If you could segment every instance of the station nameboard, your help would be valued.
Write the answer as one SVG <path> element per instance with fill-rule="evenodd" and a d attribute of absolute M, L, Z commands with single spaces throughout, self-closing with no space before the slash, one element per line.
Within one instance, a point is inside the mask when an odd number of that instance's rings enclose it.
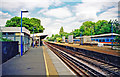
<path fill-rule="evenodd" d="M 68 38 L 69 43 L 73 43 L 73 35 L 69 35 Z"/>
<path fill-rule="evenodd" d="M 20 36 L 20 33 L 15 33 L 16 36 Z"/>

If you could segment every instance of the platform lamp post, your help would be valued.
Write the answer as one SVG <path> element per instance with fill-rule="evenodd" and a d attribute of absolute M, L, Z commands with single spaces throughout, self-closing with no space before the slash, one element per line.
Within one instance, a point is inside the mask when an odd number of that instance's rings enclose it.
<path fill-rule="evenodd" d="M 82 30 L 80 35 L 81 39 L 81 45 L 83 45 L 82 40 Z"/>
<path fill-rule="evenodd" d="M 91 47 L 92 45 L 92 25 L 91 27 Z"/>
<path fill-rule="evenodd" d="M 112 38 L 112 44 L 111 48 L 113 49 L 113 26 L 114 22 L 113 20 L 111 24 L 111 28 Z"/>
<path fill-rule="evenodd" d="M 92 25 L 91 27 L 91 42 L 92 40 Z"/>
<path fill-rule="evenodd" d="M 34 28 L 36 28 L 34 25 L 33 30 L 33 49 L 34 47 Z"/>
<path fill-rule="evenodd" d="M 27 13 L 29 11 L 21 11 L 21 52 L 20 54 L 22 57 L 23 53 L 23 49 L 22 38 L 22 13 Z"/>

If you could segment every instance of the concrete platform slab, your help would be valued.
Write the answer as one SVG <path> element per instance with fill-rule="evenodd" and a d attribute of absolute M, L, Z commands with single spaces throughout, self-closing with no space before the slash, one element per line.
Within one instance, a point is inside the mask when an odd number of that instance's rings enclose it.
<path fill-rule="evenodd" d="M 51 59 L 53 64 L 54 64 L 55 67 L 57 72 L 58 72 L 59 77 L 66 77 L 68 74 L 68 77 L 71 77 L 69 76 L 74 77 L 75 77 L 75 75 L 66 65 L 65 67 L 65 63 L 64 65 L 61 60 L 50 50 L 47 46 L 45 46 L 46 50 L 49 55 Z"/>
<path fill-rule="evenodd" d="M 43 51 L 42 47 L 37 47 L 39 48 L 31 48 L 30 51 L 28 51 L 25 55 L 21 56 L 23 57 L 17 56 L 11 59 L 3 64 L 2 65 L 2 75 L 46 75 L 46 71 L 44 61 Z"/>

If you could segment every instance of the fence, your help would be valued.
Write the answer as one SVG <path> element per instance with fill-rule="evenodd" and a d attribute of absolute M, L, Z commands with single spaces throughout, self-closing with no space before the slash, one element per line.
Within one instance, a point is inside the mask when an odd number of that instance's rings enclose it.
<path fill-rule="evenodd" d="M 18 41 L 12 41 L 10 42 L 0 42 L 0 44 L 3 44 L 1 45 L 2 47 L 1 46 L 2 50 L 1 49 L 0 53 L 2 53 L 1 57 L 2 55 L 2 63 L 3 63 L 15 56 L 19 53 L 18 49 L 19 51 Z"/>

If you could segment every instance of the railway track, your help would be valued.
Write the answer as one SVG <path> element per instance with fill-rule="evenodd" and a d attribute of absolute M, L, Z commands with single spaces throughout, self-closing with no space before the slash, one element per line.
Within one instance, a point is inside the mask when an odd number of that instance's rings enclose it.
<path fill-rule="evenodd" d="M 108 63 L 104 61 L 96 59 L 92 57 L 90 57 L 81 53 L 70 50 L 63 47 L 62 47 L 48 43 L 45 43 L 49 48 L 50 49 L 63 61 L 79 76 L 90 77 L 88 76 L 101 77 L 109 76 L 112 77 L 116 77 L 120 76 L 120 67 L 112 64 L 110 63 Z"/>

